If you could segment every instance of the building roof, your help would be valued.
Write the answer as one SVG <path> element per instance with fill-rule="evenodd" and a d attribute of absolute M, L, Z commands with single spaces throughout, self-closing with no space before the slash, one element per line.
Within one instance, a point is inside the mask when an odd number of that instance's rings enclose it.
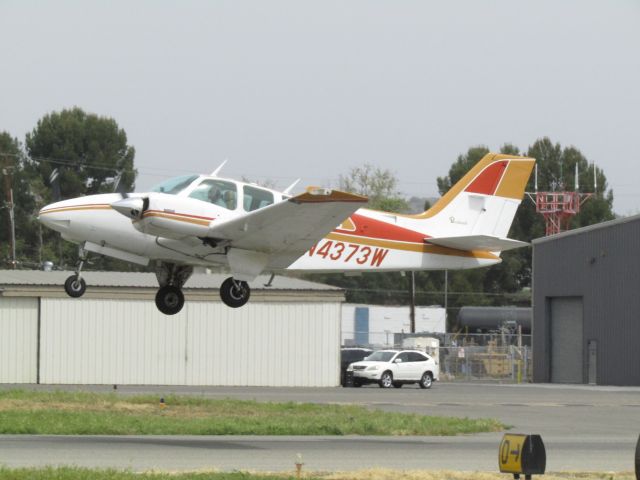
<path fill-rule="evenodd" d="M 633 215 L 599 223 L 579 228 L 574 229 L 556 234 L 545 237 L 542 237 L 531 240 L 534 245 L 547 242 L 561 239 L 570 236 L 583 234 L 592 231 L 603 229 L 630 222 L 634 222 L 640 220 L 640 215 Z"/>
<path fill-rule="evenodd" d="M 82 276 L 88 284 L 94 286 L 109 287 L 158 288 L 158 282 L 154 273 L 127 272 L 83 271 Z M 23 286 L 58 286 L 63 285 L 65 281 L 73 272 L 67 271 L 11 270 L 0 270 L 0 286 L 6 285 Z M 252 289 L 259 290 L 290 290 L 311 291 L 315 290 L 330 291 L 340 291 L 340 288 L 319 283 L 283 276 L 275 276 L 271 287 L 264 287 L 269 280 L 269 275 L 261 275 L 254 281 L 249 283 Z M 218 289 L 223 282 L 230 274 L 204 274 L 198 273 L 191 276 L 184 286 L 185 289 Z"/>

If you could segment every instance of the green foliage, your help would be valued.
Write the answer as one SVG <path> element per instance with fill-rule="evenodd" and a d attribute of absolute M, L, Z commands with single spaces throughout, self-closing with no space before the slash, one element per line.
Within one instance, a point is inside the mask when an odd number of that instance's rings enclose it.
<path fill-rule="evenodd" d="M 408 212 L 408 203 L 402 198 L 397 190 L 397 179 L 391 171 L 372 166 L 371 164 L 364 164 L 363 166 L 352 168 L 347 175 L 340 175 L 340 188 L 348 192 L 356 193 L 367 196 L 369 200 L 368 208 L 390 212 L 403 213 Z"/>
<path fill-rule="evenodd" d="M 454 322 L 458 309 L 464 305 L 485 306 L 518 305 L 530 306 L 530 297 L 527 289 L 531 286 L 531 247 L 504 252 L 501 256 L 503 262 L 490 268 L 448 272 L 447 299 L 449 319 Z M 592 192 L 594 170 L 584 155 L 574 146 L 564 148 L 545 137 L 532 144 L 524 155 L 536 158 L 538 166 L 538 183 L 541 190 L 558 190 L 562 186 L 573 191 L 575 164 L 579 167 L 579 183 L 581 192 Z M 409 276 L 403 277 L 397 273 L 373 273 L 355 277 L 346 277 L 340 274 L 314 275 L 313 279 L 346 288 L 347 302 L 396 305 L 409 305 Z M 613 196 L 603 171 L 596 168 L 598 194 L 590 198 L 583 204 L 580 212 L 573 220 L 572 226 L 577 227 L 589 225 L 615 218 L 612 209 Z M 360 193 L 375 191 L 377 202 L 385 203 L 385 194 L 395 198 L 395 182 L 388 170 L 384 174 L 370 166 L 362 168 L 352 170 L 348 177 L 352 181 L 343 183 L 348 187 L 365 183 L 369 188 L 355 188 Z M 545 234 L 544 218 L 536 212 L 534 203 L 526 195 L 519 207 L 508 237 L 528 242 Z M 420 305 L 444 305 L 445 274 L 439 271 L 415 272 L 416 290 L 416 303 Z M 436 178 L 439 190 L 442 195 L 464 176 L 490 150 L 485 146 L 475 146 L 459 156 L 451 166 L 446 176 Z M 518 147 L 505 143 L 500 149 L 501 154 L 522 155 Z M 526 189 L 529 193 L 535 191 L 533 174 Z M 382 177 L 377 182 L 369 180 L 375 176 Z"/>
<path fill-rule="evenodd" d="M 28 162 L 19 141 L 6 132 L 0 132 L 0 173 L 4 170 L 0 184 L 0 262 L 9 265 L 10 260 L 10 240 L 11 232 L 10 227 L 6 185 L 9 180 L 13 196 L 16 239 L 16 257 L 21 264 L 26 258 L 35 267 L 39 262 L 39 231 L 40 227 L 35 217 L 38 207 L 38 200 L 44 191 L 44 187 L 33 165 Z"/>
<path fill-rule="evenodd" d="M 62 198 L 69 198 L 113 191 L 115 179 L 119 173 L 123 172 L 121 183 L 127 191 L 133 191 L 136 172 L 133 166 L 135 149 L 127 144 L 127 137 L 125 131 L 119 128 L 115 120 L 86 112 L 76 107 L 48 114 L 38 121 L 37 126 L 26 137 L 26 148 L 30 157 L 41 163 L 39 170 L 44 182 L 47 183 L 52 170 L 57 167 L 60 172 L 60 182 Z"/>
<path fill-rule="evenodd" d="M 529 305 L 528 295 L 515 295 L 531 285 L 532 266 L 531 261 L 531 247 L 504 252 L 501 263 L 488 269 L 450 272 L 449 291 L 461 293 L 450 296 L 449 304 L 453 312 L 463 305 Z M 591 192 L 593 188 L 593 169 L 584 155 L 575 147 L 562 148 L 560 144 L 553 144 L 549 138 L 545 137 L 531 145 L 525 155 L 536 159 L 538 167 L 538 186 L 540 190 L 559 190 L 563 188 L 573 191 L 576 162 L 579 168 L 579 183 L 581 192 Z M 573 220 L 572 227 L 578 227 L 594 224 L 615 218 L 612 210 L 613 196 L 611 190 L 607 191 L 607 180 L 601 169 L 596 169 L 598 192 L 604 192 L 592 197 L 584 203 L 580 212 Z M 519 207 L 508 237 L 528 242 L 545 235 L 544 218 L 536 212 L 534 203 L 526 196 Z M 470 148 L 466 154 L 460 155 L 451 168 L 447 177 L 438 178 L 438 185 L 442 193 L 455 183 L 483 156 L 490 151 L 482 146 Z M 511 144 L 505 144 L 499 152 L 509 154 L 520 154 L 519 150 Z M 534 192 L 534 176 L 532 175 L 525 191 Z M 490 296 L 461 294 L 465 292 L 484 292 Z"/>
<path fill-rule="evenodd" d="M 48 114 L 38 121 L 37 125 L 26 137 L 26 154 L 21 143 L 5 132 L 0 133 L 0 165 L 11 167 L 16 219 L 16 250 L 19 268 L 38 268 L 43 261 L 52 261 L 60 268 L 73 268 L 77 260 L 77 246 L 61 239 L 59 234 L 41 226 L 36 218 L 40 208 L 54 200 L 50 183 L 50 176 L 54 168 L 58 168 L 62 198 L 67 198 L 113 191 L 116 178 L 121 174 L 121 185 L 128 191 L 133 191 L 136 173 L 133 165 L 135 149 L 127 144 L 126 134 L 113 119 L 86 113 L 78 107 Z M 98 270 L 135 270 L 140 268 L 124 261 L 93 255 L 86 268 Z M 9 258 L 9 235 L 7 209 L 0 209 L 0 262 L 6 263 Z M 4 182 L 0 182 L 0 193 L 5 199 Z"/>
<path fill-rule="evenodd" d="M 73 435 L 105 434 L 116 435 L 372 435 L 451 435 L 502 430 L 505 426 L 494 420 L 427 416 L 412 414 L 373 411 L 361 406 L 261 402 L 225 399 L 221 400 L 174 396 L 165 397 L 165 408 L 160 409 L 158 398 L 150 396 L 127 398 L 112 394 L 18 391 L 0 391 L 0 403 L 3 413 L 0 419 L 0 434 L 40 434 Z"/>

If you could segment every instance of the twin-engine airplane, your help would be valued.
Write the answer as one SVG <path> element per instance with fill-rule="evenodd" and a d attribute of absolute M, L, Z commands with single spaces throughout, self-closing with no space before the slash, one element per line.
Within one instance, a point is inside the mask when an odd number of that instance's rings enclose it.
<path fill-rule="evenodd" d="M 81 245 L 77 271 L 65 281 L 65 291 L 72 297 L 81 297 L 87 288 L 80 271 L 88 251 L 144 265 L 154 259 L 159 287 L 155 300 L 158 309 L 169 316 L 178 313 L 185 303 L 182 288 L 196 266 L 227 266 L 232 275 L 220 286 L 220 297 L 226 305 L 236 308 L 244 305 L 251 295 L 248 283 L 263 272 L 288 271 L 322 272 L 403 271 L 476 268 L 500 263 L 500 252 L 527 244 L 506 238 L 534 164 L 534 159 L 489 153 L 425 213 L 414 215 L 404 215 L 364 209 L 367 197 L 341 191 L 310 187 L 302 194 L 292 195 L 246 183 L 217 177 L 220 167 L 210 175 L 183 176 L 166 181 L 146 193 L 90 195 L 46 205 L 40 212 L 39 221 L 61 233 L 63 238 Z"/>

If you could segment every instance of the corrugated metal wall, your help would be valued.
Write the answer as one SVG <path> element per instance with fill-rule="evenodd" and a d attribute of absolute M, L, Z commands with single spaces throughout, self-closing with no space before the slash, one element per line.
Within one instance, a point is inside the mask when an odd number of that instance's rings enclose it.
<path fill-rule="evenodd" d="M 251 303 L 240 309 L 231 309 L 219 303 L 189 302 L 180 314 L 173 316 L 161 315 L 149 301 L 125 300 L 101 300 L 41 299 L 41 383 L 66 384 L 156 384 L 290 386 L 336 386 L 339 378 L 340 303 Z"/>
<path fill-rule="evenodd" d="M 38 300 L 34 298 L 0 298 L 0 383 L 37 383 L 37 356 Z"/>
<path fill-rule="evenodd" d="M 597 342 L 597 359 L 596 382 L 603 385 L 640 385 L 640 283 L 640 249 L 637 242 L 640 237 L 640 216 L 611 223 L 595 229 L 587 229 L 534 242 L 533 269 L 533 298 L 534 306 L 533 336 L 534 382 L 550 382 L 550 303 L 552 298 L 569 297 L 583 297 L 583 329 L 580 338 L 585 363 L 587 358 L 587 345 L 591 339 Z M 589 381 L 585 372 L 583 383 Z"/>

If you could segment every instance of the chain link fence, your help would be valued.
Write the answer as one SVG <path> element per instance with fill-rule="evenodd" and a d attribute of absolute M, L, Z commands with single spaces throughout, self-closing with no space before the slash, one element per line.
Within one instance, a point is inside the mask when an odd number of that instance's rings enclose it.
<path fill-rule="evenodd" d="M 468 381 L 481 380 L 504 381 L 516 383 L 531 382 L 532 375 L 531 347 L 527 346 L 520 347 L 512 345 L 499 347 L 490 345 L 482 346 L 439 347 L 440 377 L 441 381 Z"/>
<path fill-rule="evenodd" d="M 524 383 L 532 381 L 532 359 L 531 336 L 500 331 L 495 333 L 481 334 L 432 334 L 428 333 L 410 334 L 386 332 L 385 341 L 378 344 L 356 345 L 374 350 L 387 349 L 414 349 L 421 350 L 439 359 L 440 371 L 440 381 L 448 382 L 461 381 L 491 381 L 511 383 Z M 432 338 L 439 340 L 439 346 L 434 347 Z M 356 346 L 351 343 L 343 346 Z"/>

